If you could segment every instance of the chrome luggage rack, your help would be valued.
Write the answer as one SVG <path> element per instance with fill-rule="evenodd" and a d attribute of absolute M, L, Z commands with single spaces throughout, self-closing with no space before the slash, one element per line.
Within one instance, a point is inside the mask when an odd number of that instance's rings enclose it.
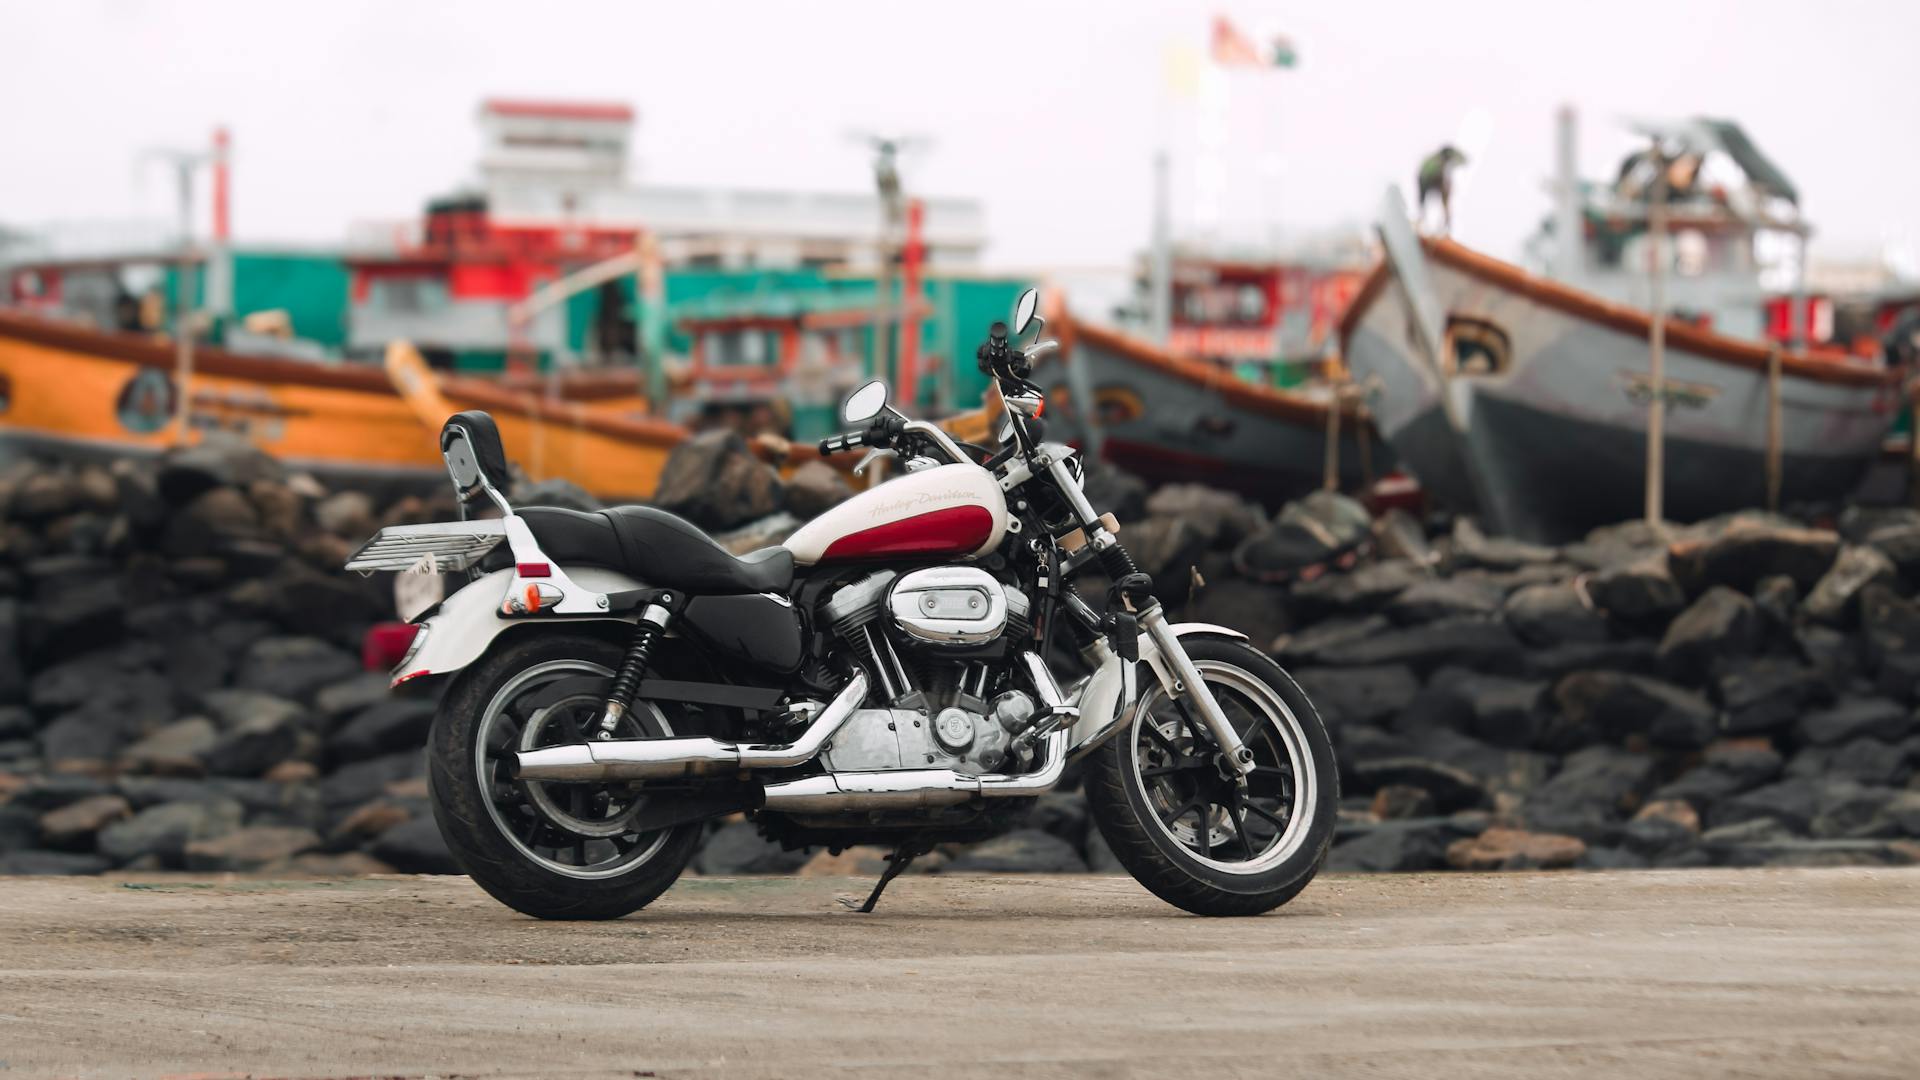
<path fill-rule="evenodd" d="M 463 521 L 391 526 L 382 529 L 349 559 L 345 568 L 367 575 L 380 571 L 405 571 L 417 565 L 430 556 L 438 570 L 459 571 L 472 567 L 506 539 L 505 522 L 499 519 Z"/>

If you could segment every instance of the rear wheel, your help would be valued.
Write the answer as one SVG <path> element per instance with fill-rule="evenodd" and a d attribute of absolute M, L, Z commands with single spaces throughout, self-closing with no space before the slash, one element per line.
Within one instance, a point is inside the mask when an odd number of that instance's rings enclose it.
<path fill-rule="evenodd" d="M 1091 756 L 1085 785 L 1092 815 L 1119 862 L 1150 891 L 1178 907 L 1202 915 L 1252 915 L 1272 910 L 1296 896 L 1317 873 L 1331 844 L 1339 800 L 1338 779 L 1330 739 L 1308 698 L 1275 662 L 1244 643 L 1220 637 L 1183 638 L 1184 647 L 1255 761 L 1244 788 L 1223 770 L 1216 744 L 1193 710 L 1154 683 L 1145 691 L 1128 725 Z"/>
<path fill-rule="evenodd" d="M 635 822 L 650 800 L 645 785 L 636 782 L 548 783 L 510 779 L 504 764 L 505 754 L 584 740 L 603 710 L 607 685 L 621 659 L 621 649 L 604 639 L 576 633 L 525 634 L 460 674 L 441 701 L 430 740 L 429 782 L 435 817 L 455 859 L 486 892 L 522 913 L 549 920 L 618 918 L 648 904 L 673 884 L 696 849 L 702 829 L 697 823 L 648 831 Z M 636 702 L 613 733 L 614 738 L 664 737 L 691 733 L 651 702 Z"/>

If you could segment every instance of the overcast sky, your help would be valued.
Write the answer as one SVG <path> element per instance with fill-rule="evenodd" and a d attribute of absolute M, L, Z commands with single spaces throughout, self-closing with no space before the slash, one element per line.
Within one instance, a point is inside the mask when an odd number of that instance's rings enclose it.
<path fill-rule="evenodd" d="M 1622 116 L 1703 113 L 1737 118 L 1802 189 L 1819 257 L 1863 257 L 1920 240 L 1919 3 L 1628 2 L 1174 3 L 827 3 L 309 2 L 196 3 L 186 0 L 0 0 L 8 58 L 0 67 L 0 223 L 17 225 L 170 213 L 170 181 L 157 167 L 138 168 L 142 147 L 199 143 L 217 122 L 235 134 L 235 228 L 242 242 L 339 242 L 351 221 L 411 218 L 426 198 L 469 178 L 477 148 L 476 104 L 487 95 L 621 100 L 639 109 L 636 175 L 659 182 L 865 191 L 869 162 L 847 133 L 855 129 L 911 130 L 932 141 L 905 164 L 911 188 L 983 200 L 991 239 L 986 262 L 1000 268 L 1118 265 L 1148 237 L 1152 154 L 1161 144 L 1176 149 L 1176 220 L 1192 226 L 1195 105 L 1169 88 L 1168 49 L 1204 50 L 1213 13 L 1291 36 L 1300 66 L 1231 77 L 1226 220 L 1294 229 L 1365 220 L 1390 180 L 1406 186 L 1420 157 L 1443 141 L 1465 139 L 1479 147 L 1456 205 L 1456 235 L 1490 253 L 1512 258 L 1547 208 L 1541 185 L 1552 165 L 1552 114 L 1564 102 L 1581 110 L 1583 172 L 1608 172 L 1628 145 L 1615 124 Z"/>

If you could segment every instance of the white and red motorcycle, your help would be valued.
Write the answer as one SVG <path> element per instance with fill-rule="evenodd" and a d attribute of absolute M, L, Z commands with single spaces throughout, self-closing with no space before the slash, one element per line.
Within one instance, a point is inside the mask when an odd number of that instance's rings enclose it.
<path fill-rule="evenodd" d="M 1042 325 L 1031 290 L 977 353 L 1007 406 L 1000 448 L 973 446 L 889 408 L 884 384 L 865 384 L 844 405 L 850 432 L 821 442 L 824 454 L 862 447 L 901 459 L 904 471 L 809 522 L 782 545 L 737 558 L 682 518 L 642 505 L 591 512 L 509 505 L 497 488 L 507 469 L 497 430 L 484 412 L 449 419 L 440 440 L 466 521 L 385 528 L 347 564 L 357 570 L 465 571 L 471 580 L 425 614 L 394 682 L 448 678 L 430 740 L 430 784 L 437 820 L 456 859 L 488 893 L 521 912 L 545 918 L 616 918 L 645 906 L 676 881 L 711 818 L 746 811 L 767 836 L 791 847 L 881 844 L 895 851 L 865 910 L 896 873 L 936 843 L 981 838 L 1017 825 L 1078 760 L 1091 814 L 1119 862 L 1156 895 L 1191 912 L 1218 915 L 1265 913 L 1299 893 L 1320 867 L 1334 831 L 1339 784 L 1330 741 L 1310 701 L 1273 661 L 1230 627 L 1170 623 L 1117 536 L 1117 523 L 1088 503 L 1075 450 L 1040 440 L 1041 395 L 1028 378 L 1033 358 L 1054 344 L 1017 345 Z M 1089 600 L 1073 587 L 1082 570 L 1097 571 L 1105 592 Z"/>

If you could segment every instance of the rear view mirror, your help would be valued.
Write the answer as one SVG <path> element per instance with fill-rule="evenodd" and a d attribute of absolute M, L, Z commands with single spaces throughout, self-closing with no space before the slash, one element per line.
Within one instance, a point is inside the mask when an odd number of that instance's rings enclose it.
<path fill-rule="evenodd" d="M 886 407 L 888 394 L 886 383 L 875 379 L 859 387 L 846 399 L 842 411 L 843 421 L 849 424 L 863 423 L 878 415 Z"/>
<path fill-rule="evenodd" d="M 1027 331 L 1037 312 L 1039 295 L 1036 289 L 1029 288 L 1021 293 L 1017 301 L 1012 326 L 1012 336 L 1019 337 Z"/>

